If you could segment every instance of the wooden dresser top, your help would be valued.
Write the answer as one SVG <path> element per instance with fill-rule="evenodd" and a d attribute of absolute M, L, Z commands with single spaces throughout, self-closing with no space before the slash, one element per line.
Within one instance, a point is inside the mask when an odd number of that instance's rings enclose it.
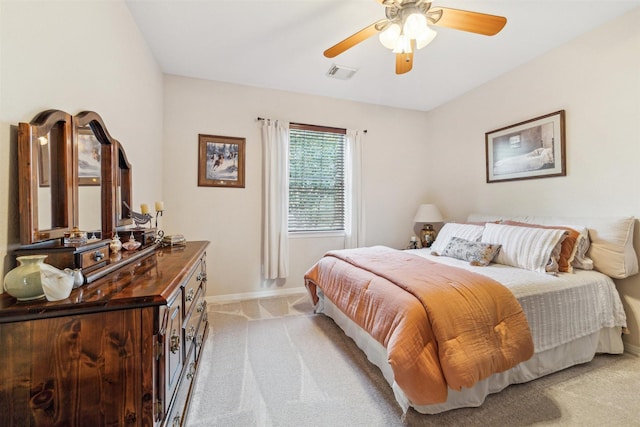
<path fill-rule="evenodd" d="M 194 241 L 182 246 L 160 248 L 150 255 L 123 267 L 93 282 L 74 289 L 66 300 L 51 302 L 44 299 L 36 301 L 20 302 L 6 293 L 0 295 L 0 323 L 4 323 L 95 312 L 128 308 L 162 305 L 166 304 L 185 279 L 191 267 L 204 253 L 209 242 L 205 241 Z"/>

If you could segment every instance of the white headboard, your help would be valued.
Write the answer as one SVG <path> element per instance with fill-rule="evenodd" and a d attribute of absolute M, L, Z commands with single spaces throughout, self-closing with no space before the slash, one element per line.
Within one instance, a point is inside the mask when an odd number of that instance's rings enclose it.
<path fill-rule="evenodd" d="M 638 273 L 638 258 L 633 246 L 633 234 L 635 221 L 635 217 L 556 217 L 534 216 L 520 216 L 472 213 L 468 217 L 468 221 L 477 222 L 482 222 L 502 220 L 510 220 L 532 224 L 553 225 L 581 225 L 588 228 L 591 244 L 588 255 L 593 261 L 595 269 L 613 278 L 621 279 Z"/>

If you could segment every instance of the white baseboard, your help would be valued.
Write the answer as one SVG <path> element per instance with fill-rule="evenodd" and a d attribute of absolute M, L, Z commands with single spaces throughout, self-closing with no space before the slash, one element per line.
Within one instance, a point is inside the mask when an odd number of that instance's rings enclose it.
<path fill-rule="evenodd" d="M 208 304 L 215 304 L 228 303 L 261 298 L 276 297 L 295 295 L 302 295 L 307 293 L 307 289 L 304 287 L 298 287 L 294 288 L 275 289 L 262 291 L 214 296 L 204 297 Z"/>
<path fill-rule="evenodd" d="M 627 343 L 624 343 L 624 351 L 631 354 L 636 356 L 640 356 L 640 347 L 638 346 Z"/>

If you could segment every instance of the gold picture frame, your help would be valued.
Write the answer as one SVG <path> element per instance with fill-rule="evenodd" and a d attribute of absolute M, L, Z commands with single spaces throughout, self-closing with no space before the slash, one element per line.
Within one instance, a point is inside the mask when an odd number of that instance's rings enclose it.
<path fill-rule="evenodd" d="M 245 186 L 245 138 L 211 135 L 199 134 L 198 167 L 198 186 L 244 188 Z"/>

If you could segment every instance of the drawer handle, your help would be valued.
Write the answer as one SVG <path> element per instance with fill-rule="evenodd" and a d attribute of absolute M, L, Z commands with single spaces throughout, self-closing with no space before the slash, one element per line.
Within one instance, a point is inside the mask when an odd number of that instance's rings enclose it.
<path fill-rule="evenodd" d="M 207 276 L 206 272 L 201 272 L 197 275 L 196 280 L 199 281 L 206 281 Z"/>
<path fill-rule="evenodd" d="M 194 325 L 190 326 L 186 335 L 186 341 L 189 342 L 193 340 L 195 336 L 195 332 L 196 332 Z"/>
<path fill-rule="evenodd" d="M 180 336 L 175 334 L 175 330 L 174 330 L 170 339 L 170 350 L 172 353 L 176 353 L 179 351 L 181 343 L 180 342 Z"/>
<path fill-rule="evenodd" d="M 194 288 L 190 288 L 187 293 L 185 300 L 188 302 L 192 301 L 194 296 L 195 290 Z"/>
<path fill-rule="evenodd" d="M 207 302 L 204 300 L 197 305 L 197 309 L 196 309 L 198 313 L 201 313 L 205 311 L 206 310 Z"/>
<path fill-rule="evenodd" d="M 100 251 L 95 251 L 93 255 L 94 255 L 94 259 L 97 261 L 99 261 L 103 259 L 105 255 Z"/>

